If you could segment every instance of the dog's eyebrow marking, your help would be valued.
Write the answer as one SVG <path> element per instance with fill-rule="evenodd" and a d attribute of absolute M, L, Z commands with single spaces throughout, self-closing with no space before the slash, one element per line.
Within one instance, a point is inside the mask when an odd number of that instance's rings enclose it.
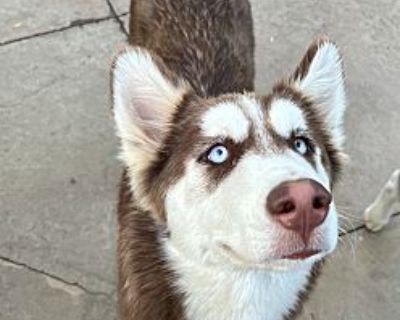
<path fill-rule="evenodd" d="M 212 107 L 204 114 L 201 125 L 202 134 L 207 137 L 215 137 L 220 136 L 230 138 L 236 142 L 242 142 L 249 136 L 250 123 L 239 106 L 232 102 L 222 102 Z"/>
<path fill-rule="evenodd" d="M 266 148 L 268 149 L 271 143 L 268 139 L 266 130 L 265 125 L 265 115 L 263 112 L 263 108 L 259 101 L 253 96 L 241 95 L 238 101 L 242 110 L 251 123 L 252 134 L 254 134 L 255 141 L 256 147 L 261 149 Z"/>
<path fill-rule="evenodd" d="M 294 130 L 306 130 L 307 128 L 306 122 L 303 114 L 300 108 L 293 102 L 286 99 L 281 98 L 273 100 L 269 113 L 269 120 L 272 127 L 278 135 L 284 138 L 288 139 L 291 135 Z"/>

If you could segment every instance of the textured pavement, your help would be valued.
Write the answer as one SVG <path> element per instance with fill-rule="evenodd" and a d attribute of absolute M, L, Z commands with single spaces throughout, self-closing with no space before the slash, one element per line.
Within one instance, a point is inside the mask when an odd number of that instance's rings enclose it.
<path fill-rule="evenodd" d="M 120 167 L 116 159 L 117 149 L 109 107 L 109 65 L 118 44 L 125 41 L 129 0 L 90 0 L 52 1 L 2 0 L 0 8 L 0 320 L 57 319 L 115 319 L 115 206 Z M 394 169 L 400 166 L 400 92 L 397 87 L 400 76 L 400 2 L 385 0 L 378 3 L 371 0 L 298 1 L 292 0 L 252 0 L 256 34 L 257 92 L 266 92 L 275 81 L 292 70 L 310 41 L 318 34 L 328 34 L 338 43 L 344 55 L 349 103 L 346 123 L 348 138 L 347 149 L 352 159 L 336 195 L 340 211 L 347 216 L 341 225 L 349 233 L 342 236 L 339 248 L 328 262 L 317 288 L 306 305 L 302 319 L 334 320 L 339 319 L 400 319 L 400 216 L 396 217 L 382 233 L 372 234 L 364 230 L 361 218 L 362 211 L 373 198 Z"/>

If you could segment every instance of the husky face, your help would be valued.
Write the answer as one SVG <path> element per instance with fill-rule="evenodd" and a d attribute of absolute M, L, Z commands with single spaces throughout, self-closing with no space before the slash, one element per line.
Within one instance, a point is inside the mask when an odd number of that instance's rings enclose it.
<path fill-rule="evenodd" d="M 335 45 L 324 38 L 312 44 L 297 69 L 290 78 L 275 85 L 270 94 L 263 96 L 248 93 L 223 95 L 218 97 L 198 97 L 186 81 L 173 74 L 161 60 L 143 49 L 131 47 L 118 56 L 114 64 L 113 77 L 114 116 L 121 141 L 121 158 L 128 169 L 132 191 L 139 206 L 153 214 L 169 230 L 165 241 L 177 254 L 202 265 L 223 265 L 267 269 L 291 269 L 317 261 L 334 249 L 337 241 L 337 215 L 331 192 L 340 171 L 344 138 L 342 127 L 345 99 L 341 58 Z"/>

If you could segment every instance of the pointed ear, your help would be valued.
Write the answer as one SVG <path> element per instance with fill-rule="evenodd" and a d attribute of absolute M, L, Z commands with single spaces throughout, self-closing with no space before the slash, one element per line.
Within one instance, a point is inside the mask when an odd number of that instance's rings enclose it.
<path fill-rule="evenodd" d="M 140 185 L 143 178 L 143 171 L 149 166 L 156 155 L 168 130 L 174 114 L 184 95 L 190 88 L 170 72 L 160 58 L 150 54 L 147 50 L 137 47 L 129 47 L 117 56 L 113 64 L 112 73 L 112 83 L 113 111 L 118 135 L 121 139 L 122 150 L 121 155 L 122 160 L 129 170 L 131 183 Z"/>
<path fill-rule="evenodd" d="M 327 38 L 320 38 L 311 45 L 291 78 L 291 82 L 302 92 L 314 101 L 320 113 L 324 118 L 326 126 L 330 131 L 334 143 L 340 150 L 344 142 L 343 121 L 346 103 L 344 84 L 344 76 L 341 56 L 336 45 Z"/>
<path fill-rule="evenodd" d="M 177 79 L 167 68 L 163 63 L 160 58 L 151 55 L 147 50 L 137 47 L 130 47 L 117 56 L 113 65 L 112 74 L 113 104 L 115 121 L 117 126 L 118 134 L 122 140 L 140 145 L 145 148 L 149 148 L 153 149 L 158 147 L 174 113 L 188 87 L 183 81 Z"/>

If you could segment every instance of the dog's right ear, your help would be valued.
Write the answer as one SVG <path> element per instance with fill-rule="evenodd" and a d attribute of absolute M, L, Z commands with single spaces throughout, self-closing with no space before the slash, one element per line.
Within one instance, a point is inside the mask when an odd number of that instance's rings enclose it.
<path fill-rule="evenodd" d="M 140 183 L 140 174 L 143 169 L 150 164 L 156 155 L 169 127 L 177 107 L 185 94 L 189 90 L 189 86 L 183 81 L 176 78 L 168 69 L 160 58 L 151 55 L 147 50 L 137 47 L 130 47 L 117 56 L 113 64 L 112 74 L 113 111 L 118 135 L 121 139 L 122 152 L 120 157 L 128 168 L 132 179 Z"/>

